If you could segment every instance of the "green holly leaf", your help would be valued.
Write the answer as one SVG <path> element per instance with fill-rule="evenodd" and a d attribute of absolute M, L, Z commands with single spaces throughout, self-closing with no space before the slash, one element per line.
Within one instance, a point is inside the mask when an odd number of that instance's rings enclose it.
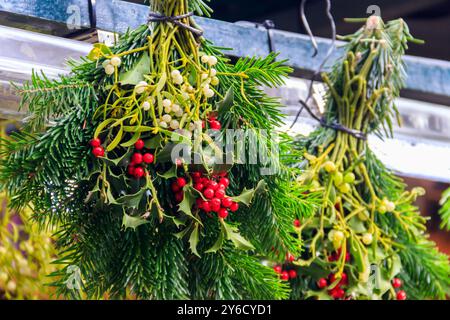
<path fill-rule="evenodd" d="M 138 208 L 141 201 L 145 195 L 148 189 L 142 188 L 137 193 L 123 196 L 118 199 L 117 198 L 117 203 L 125 206 L 131 208 Z"/>
<path fill-rule="evenodd" d="M 264 180 L 260 180 L 262 181 L 259 181 L 255 189 L 248 189 L 244 188 L 243 192 L 238 196 L 232 197 L 233 201 L 240 203 L 242 203 L 248 206 L 250 205 L 255 195 L 259 192 L 265 191 L 266 183 Z"/>
<path fill-rule="evenodd" d="M 226 239 L 232 241 L 236 248 L 243 250 L 255 250 L 254 246 L 239 233 L 237 228 L 238 227 L 227 224 L 223 219 L 220 219 L 221 224 L 222 224 Z"/>
<path fill-rule="evenodd" d="M 145 148 L 150 149 L 156 149 L 161 146 L 162 136 L 160 135 L 158 135 L 150 139 L 145 141 Z"/>
<path fill-rule="evenodd" d="M 223 243 L 225 239 L 226 230 L 225 229 L 222 223 L 221 225 L 221 230 L 218 237 L 216 241 L 212 247 L 205 251 L 205 253 L 214 253 L 221 249 L 223 247 Z"/>
<path fill-rule="evenodd" d="M 130 228 L 134 230 L 141 225 L 149 223 L 150 222 L 145 219 L 140 217 L 133 217 L 124 213 L 122 222 L 122 226 L 126 229 Z"/>
<path fill-rule="evenodd" d="M 182 201 L 178 206 L 179 207 L 179 211 L 182 212 L 190 217 L 202 225 L 201 221 L 196 218 L 192 213 L 191 209 L 195 202 L 196 196 L 195 197 L 195 192 L 193 188 L 189 186 L 185 186 L 184 189 L 184 197 Z"/>
<path fill-rule="evenodd" d="M 119 80 L 122 85 L 137 85 L 141 81 L 145 81 L 144 75 L 149 73 L 150 69 L 150 59 L 149 54 L 146 52 L 141 55 L 141 56 L 132 68 L 126 72 L 120 73 Z"/>
<path fill-rule="evenodd" d="M 191 251 L 197 256 L 200 257 L 200 256 L 197 250 L 197 246 L 199 241 L 199 225 L 198 223 L 194 223 L 193 231 L 192 232 L 189 238 L 189 242 Z"/>
<path fill-rule="evenodd" d="M 165 179 L 169 179 L 177 177 L 177 167 L 178 166 L 174 165 L 170 169 L 163 174 L 156 173 L 159 174 L 157 175 Z"/>

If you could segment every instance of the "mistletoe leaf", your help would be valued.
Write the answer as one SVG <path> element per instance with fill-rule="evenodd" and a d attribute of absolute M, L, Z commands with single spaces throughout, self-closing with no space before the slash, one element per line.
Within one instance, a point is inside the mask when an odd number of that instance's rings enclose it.
<path fill-rule="evenodd" d="M 252 189 L 248 189 L 244 188 L 243 192 L 238 196 L 232 197 L 233 201 L 240 203 L 242 203 L 248 206 L 250 205 L 255 195 L 256 194 L 265 190 L 266 184 L 265 180 L 260 180 L 257 185 L 256 188 Z"/>
<path fill-rule="evenodd" d="M 141 134 L 140 132 L 135 132 L 130 140 L 121 144 L 122 147 L 129 147 L 133 146 L 136 142 L 140 138 Z"/>
<path fill-rule="evenodd" d="M 121 141 L 122 140 L 123 132 L 123 127 L 124 126 L 120 125 L 120 128 L 116 136 L 115 137 L 107 147 L 106 149 L 107 151 L 111 151 L 117 147 Z"/>
<path fill-rule="evenodd" d="M 148 73 L 150 69 L 150 59 L 149 55 L 146 51 L 138 60 L 136 64 L 129 70 L 119 75 L 119 81 L 121 85 L 136 85 L 140 82 L 145 80 L 144 75 Z"/>
<path fill-rule="evenodd" d="M 99 125 L 95 131 L 94 136 L 95 138 L 99 138 L 98 137 L 103 130 L 105 128 L 110 124 L 116 121 L 116 119 L 110 118 L 105 120 L 101 123 Z"/>
<path fill-rule="evenodd" d="M 103 56 L 111 55 L 112 53 L 110 48 L 106 45 L 102 43 L 97 43 L 93 45 L 93 49 L 91 50 L 87 56 L 87 60 L 88 59 L 92 61 L 96 61 L 102 57 Z"/>
<path fill-rule="evenodd" d="M 131 229 L 136 230 L 136 228 L 142 225 L 147 224 L 150 222 L 141 217 L 135 217 L 128 215 L 125 213 L 124 213 L 122 222 L 122 226 L 126 229 L 131 228 Z"/>
<path fill-rule="evenodd" d="M 358 238 L 352 235 L 350 238 L 350 250 L 353 258 L 354 258 L 357 269 L 359 273 L 359 280 L 362 282 L 367 282 L 369 277 L 370 271 L 370 266 L 369 257 L 367 251 L 363 245 Z"/>

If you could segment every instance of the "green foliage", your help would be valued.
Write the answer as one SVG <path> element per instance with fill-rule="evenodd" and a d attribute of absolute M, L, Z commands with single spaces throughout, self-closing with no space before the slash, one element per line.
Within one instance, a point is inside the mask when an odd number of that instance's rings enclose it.
<path fill-rule="evenodd" d="M 443 192 L 443 194 L 440 203 L 442 206 L 439 212 L 442 220 L 441 224 L 441 228 L 450 231 L 450 188 Z"/>
<path fill-rule="evenodd" d="M 189 31 L 165 24 L 157 24 L 153 32 L 146 26 L 127 32 L 113 48 L 96 45 L 89 56 L 80 62 L 71 62 L 72 75 L 54 81 L 37 74 L 23 89 L 23 103 L 29 105 L 30 115 L 24 128 L 9 141 L 3 141 L 0 182 L 11 196 L 11 205 L 17 209 L 31 204 L 35 219 L 40 225 L 59 224 L 56 235 L 60 256 L 56 263 L 60 270 L 52 274 L 58 293 L 73 298 L 124 298 L 130 293 L 143 299 L 173 299 L 194 298 L 217 299 L 279 299 L 288 297 L 288 286 L 269 268 L 259 263 L 260 257 L 268 255 L 282 261 L 287 252 L 300 253 L 300 242 L 294 237 L 292 224 L 295 218 L 312 215 L 318 201 L 309 201 L 309 194 L 294 181 L 298 171 L 289 167 L 293 155 L 287 138 L 283 137 L 279 142 L 281 158 L 272 144 L 273 129 L 280 126 L 282 117 L 277 99 L 267 97 L 259 87 L 280 85 L 290 69 L 275 60 L 276 56 L 241 59 L 234 65 L 207 41 L 196 39 Z M 188 110 L 193 107 L 189 120 L 205 120 L 209 113 L 217 113 L 224 128 L 251 129 L 274 170 L 271 175 L 262 174 L 264 165 L 235 163 L 229 170 L 230 186 L 228 190 L 230 196 L 242 203 L 239 212 L 224 220 L 202 214 L 193 204 L 197 195 L 190 182 L 185 188 L 183 201 L 177 206 L 170 186 L 174 178 L 182 175 L 188 178 L 192 169 L 187 166 L 176 167 L 163 161 L 176 143 L 175 138 L 182 138 L 159 125 L 162 100 L 169 98 L 178 102 Z M 217 75 L 220 81 L 213 98 L 206 99 L 199 93 L 198 105 L 183 104 L 178 87 L 169 79 L 170 71 L 178 67 L 199 90 L 202 79 L 195 69 L 204 70 L 198 51 L 217 57 Z M 130 178 L 126 171 L 137 138 L 144 139 L 147 148 L 154 150 L 155 164 L 146 169 L 148 177 L 138 180 Z M 186 1 L 152 1 L 152 9 L 169 15 L 183 13 L 189 4 L 191 10 L 206 14 L 210 11 L 202 0 Z M 90 139 L 99 136 L 107 149 L 104 157 L 93 158 L 89 146 Z M 106 74 L 106 67 L 114 57 L 121 57 L 120 70 L 116 65 L 113 74 Z M 133 84 L 144 79 L 148 82 L 146 92 L 138 96 Z M 153 102 L 149 112 L 143 114 L 141 106 L 146 101 Z M 249 149 L 249 139 L 243 145 Z M 274 252 L 270 249 L 275 246 L 280 249 Z M 191 18 L 189 25 L 195 26 Z"/>

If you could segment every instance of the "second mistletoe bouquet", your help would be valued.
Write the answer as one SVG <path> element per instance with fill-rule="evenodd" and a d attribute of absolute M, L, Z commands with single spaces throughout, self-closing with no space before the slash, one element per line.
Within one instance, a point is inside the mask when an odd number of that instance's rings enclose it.
<path fill-rule="evenodd" d="M 141 298 L 166 299 L 192 298 L 201 299 L 234 299 L 245 298 L 276 299 L 288 297 L 288 287 L 271 268 L 261 265 L 258 255 L 278 259 L 300 254 L 300 244 L 292 234 L 293 220 L 311 212 L 314 207 L 307 199 L 306 189 L 290 179 L 294 171 L 278 160 L 278 146 L 283 153 L 287 150 L 285 138 L 273 142 L 273 128 L 281 125 L 278 101 L 265 95 L 259 87 L 280 85 L 290 69 L 275 61 L 275 54 L 262 59 L 242 59 L 233 65 L 213 46 L 202 37 L 191 16 L 193 10 L 198 14 L 209 14 L 209 9 L 202 0 L 153 0 L 151 4 L 150 23 L 124 35 L 113 48 L 98 43 L 82 64 L 74 63 L 70 76 L 52 82 L 43 75 L 34 75 L 32 81 L 20 89 L 30 114 L 21 133 L 15 135 L 12 141 L 4 141 L 4 156 L 1 163 L 1 181 L 11 196 L 12 207 L 20 208 L 31 203 L 35 219 L 43 225 L 50 223 L 58 226 L 57 241 L 62 256 L 57 262 L 64 267 L 54 275 L 59 291 L 67 296 L 97 298 L 107 295 L 113 298 L 134 295 Z M 228 133 L 245 132 L 237 139 L 238 147 L 225 150 L 220 146 L 228 140 Z"/>

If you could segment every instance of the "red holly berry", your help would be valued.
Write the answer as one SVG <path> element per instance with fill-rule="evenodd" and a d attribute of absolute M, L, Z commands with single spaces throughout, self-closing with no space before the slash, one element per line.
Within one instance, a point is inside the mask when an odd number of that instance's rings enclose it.
<path fill-rule="evenodd" d="M 291 279 L 295 279 L 297 276 L 297 272 L 295 270 L 291 269 L 290 271 L 289 269 L 289 278 Z"/>
<path fill-rule="evenodd" d="M 224 197 L 221 201 L 221 203 L 223 207 L 227 208 L 231 207 L 231 206 L 233 203 L 232 199 L 229 197 Z"/>
<path fill-rule="evenodd" d="M 223 199 L 225 196 L 225 191 L 221 189 L 219 189 L 215 191 L 215 197 L 219 199 Z"/>
<path fill-rule="evenodd" d="M 182 177 L 178 177 L 180 178 L 177 178 L 176 182 L 179 187 L 182 188 L 187 184 L 186 179 Z"/>
<path fill-rule="evenodd" d="M 136 167 L 134 171 L 134 174 L 135 178 L 139 179 L 139 178 L 143 177 L 145 173 L 144 169 L 140 167 Z"/>
<path fill-rule="evenodd" d="M 402 285 L 402 280 L 398 278 L 394 278 L 392 281 L 392 284 L 394 288 L 400 288 Z"/>
<path fill-rule="evenodd" d="M 214 190 L 208 187 L 208 188 L 204 190 L 203 195 L 208 199 L 212 199 L 214 196 Z"/>
<path fill-rule="evenodd" d="M 143 149 L 145 145 L 144 141 L 141 139 L 140 139 L 136 141 L 135 146 L 136 149 L 139 150 Z"/>
<path fill-rule="evenodd" d="M 175 193 L 175 200 L 178 202 L 182 202 L 184 197 L 184 193 L 182 191 L 178 191 L 180 192 Z"/>
<path fill-rule="evenodd" d="M 203 205 L 205 202 L 206 201 L 201 198 L 197 198 L 196 200 L 196 204 L 199 209 L 202 209 Z"/>
<path fill-rule="evenodd" d="M 225 186 L 226 189 L 229 185 L 229 183 L 230 183 L 228 178 L 223 177 L 223 179 L 222 177 L 219 181 L 219 184 L 221 184 Z"/>
<path fill-rule="evenodd" d="M 344 286 L 348 284 L 348 277 L 346 273 L 342 273 L 340 283 L 339 281 L 339 285 L 340 285 Z"/>
<path fill-rule="evenodd" d="M 401 290 L 397 292 L 396 299 L 399 300 L 406 300 L 407 296 L 405 291 Z"/>
<path fill-rule="evenodd" d="M 233 202 L 230 207 L 230 211 L 232 212 L 236 212 L 239 208 L 239 204 L 237 202 Z"/>
<path fill-rule="evenodd" d="M 216 198 L 214 198 L 210 200 L 210 202 L 211 210 L 215 212 L 219 212 L 219 211 L 221 207 L 221 203 L 220 199 Z"/>
<path fill-rule="evenodd" d="M 220 122 L 216 120 L 213 120 L 209 122 L 210 128 L 210 129 L 215 130 L 220 130 L 221 128 L 221 124 Z"/>
<path fill-rule="evenodd" d="M 220 183 L 218 185 L 218 189 L 225 190 L 226 190 L 226 189 L 225 185 L 224 185 Z"/>
<path fill-rule="evenodd" d="M 132 162 L 135 164 L 141 164 L 143 160 L 143 158 L 142 154 L 138 153 L 134 153 L 132 157 Z"/>
<path fill-rule="evenodd" d="M 99 138 L 95 138 L 90 141 L 90 145 L 94 148 L 102 146 L 101 145 L 101 140 Z"/>
<path fill-rule="evenodd" d="M 322 289 L 328 286 L 328 283 L 326 279 L 324 278 L 320 278 L 317 282 L 317 286 L 321 289 Z"/>
<path fill-rule="evenodd" d="M 281 274 L 281 279 L 285 281 L 289 280 L 289 273 L 286 271 L 282 271 Z"/>
<path fill-rule="evenodd" d="M 190 174 L 192 175 L 191 176 L 194 181 L 197 182 L 197 180 L 201 178 L 201 173 L 199 172 L 194 172 Z"/>
<path fill-rule="evenodd" d="M 294 261 L 295 259 L 295 258 L 292 254 L 288 252 L 287 254 L 286 252 L 286 260 L 290 262 Z"/>
<path fill-rule="evenodd" d="M 92 151 L 93 155 L 96 157 L 103 157 L 105 152 L 103 148 L 101 147 L 95 147 Z"/>
<path fill-rule="evenodd" d="M 276 273 L 281 274 L 282 270 L 282 267 L 279 265 L 275 265 L 277 266 L 273 266 L 275 267 L 273 268 Z"/>
<path fill-rule="evenodd" d="M 154 155 L 150 153 L 145 153 L 143 156 L 143 162 L 147 164 L 149 164 L 153 163 L 154 159 Z"/>
<path fill-rule="evenodd" d="M 209 212 L 212 211 L 211 208 L 210 203 L 207 201 L 205 201 L 202 206 L 202 208 L 205 212 Z"/>
<path fill-rule="evenodd" d="M 228 211 L 224 208 L 223 208 L 219 210 L 218 215 L 220 218 L 225 219 L 228 215 Z"/>
<path fill-rule="evenodd" d="M 335 299 L 340 299 L 344 297 L 345 295 L 345 291 L 339 287 L 336 287 L 329 291 L 330 296 L 331 296 Z"/>
<path fill-rule="evenodd" d="M 301 223 L 299 219 L 295 219 L 294 222 L 294 226 L 296 227 L 300 227 L 301 225 Z"/>
<path fill-rule="evenodd" d="M 172 183 L 171 186 L 171 190 L 174 192 L 179 192 L 181 189 L 177 183 L 176 181 Z"/>
<path fill-rule="evenodd" d="M 135 167 L 131 165 L 130 164 L 127 168 L 127 171 L 129 175 L 134 175 Z"/>
<path fill-rule="evenodd" d="M 215 191 L 219 189 L 218 183 L 216 181 L 210 180 L 208 183 L 208 187 Z"/>
<path fill-rule="evenodd" d="M 194 188 L 199 191 L 201 192 L 204 188 L 204 185 L 201 183 L 195 183 Z"/>

